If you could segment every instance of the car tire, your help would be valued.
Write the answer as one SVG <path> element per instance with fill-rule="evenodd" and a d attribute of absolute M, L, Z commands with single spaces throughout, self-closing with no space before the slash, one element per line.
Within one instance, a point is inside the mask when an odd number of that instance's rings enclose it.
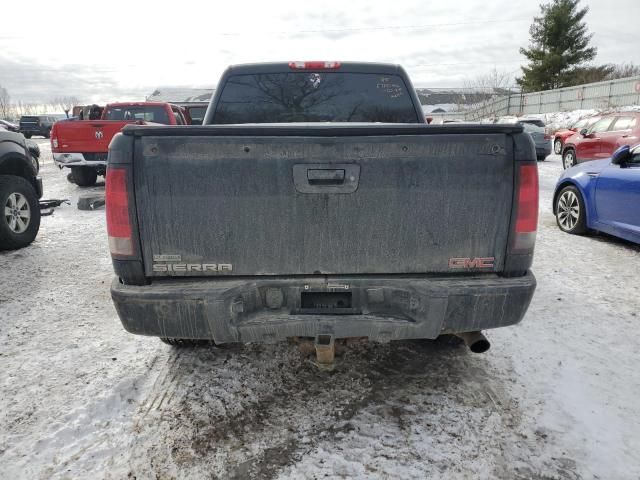
<path fill-rule="evenodd" d="M 0 250 L 12 250 L 25 247 L 32 243 L 36 237 L 39 230 L 41 216 L 38 199 L 35 189 L 28 181 L 21 177 L 10 175 L 0 175 Z M 12 211 L 7 216 L 7 208 Z"/>
<path fill-rule="evenodd" d="M 96 184 L 97 177 L 97 172 L 94 168 L 88 167 L 71 167 L 74 183 L 81 187 L 90 187 Z"/>
<path fill-rule="evenodd" d="M 561 139 L 557 138 L 554 141 L 554 153 L 558 155 L 562 154 L 563 143 Z"/>
<path fill-rule="evenodd" d="M 45 137 L 43 138 L 49 139 L 50 137 L 50 133 L 51 129 L 48 129 L 43 136 Z"/>
<path fill-rule="evenodd" d="M 36 174 L 36 176 L 39 172 L 40 166 L 38 157 L 34 156 L 32 156 L 32 161 Z"/>
<path fill-rule="evenodd" d="M 565 170 L 574 166 L 577 164 L 576 153 L 575 155 L 575 150 L 571 148 L 569 148 L 564 151 L 562 158 L 563 167 Z"/>
<path fill-rule="evenodd" d="M 26 139 L 31 139 L 32 135 L 33 134 L 28 133 L 24 133 L 26 134 L 23 134 Z"/>
<path fill-rule="evenodd" d="M 190 348 L 202 346 L 213 346 L 216 344 L 212 341 L 208 340 L 188 339 L 160 337 L 160 340 L 164 343 L 172 346 L 178 348 Z"/>
<path fill-rule="evenodd" d="M 546 157 L 547 156 L 542 155 L 538 155 L 537 157 L 537 161 L 545 161 Z"/>
<path fill-rule="evenodd" d="M 580 192 L 575 186 L 567 186 L 561 190 L 556 199 L 555 204 L 555 214 L 558 227 L 563 231 L 567 233 L 580 235 L 586 233 L 588 230 L 586 223 L 586 210 L 584 201 Z"/>

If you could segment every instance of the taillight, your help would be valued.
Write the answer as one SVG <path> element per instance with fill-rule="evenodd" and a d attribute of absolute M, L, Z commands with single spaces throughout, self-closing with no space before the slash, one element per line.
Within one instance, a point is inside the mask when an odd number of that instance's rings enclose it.
<path fill-rule="evenodd" d="M 332 61 L 313 61 L 307 62 L 295 61 L 289 63 L 289 68 L 295 70 L 326 70 L 339 69 L 341 65 L 340 62 Z"/>
<path fill-rule="evenodd" d="M 551 135 L 547 134 L 545 134 L 544 137 L 545 140 L 550 140 L 552 138 Z"/>
<path fill-rule="evenodd" d="M 111 254 L 117 256 L 129 256 L 133 255 L 132 229 L 129 214 L 129 202 L 127 188 L 127 170 L 123 168 L 117 168 L 109 167 L 107 170 L 105 192 L 105 201 L 108 241 Z"/>
<path fill-rule="evenodd" d="M 55 125 L 55 123 L 50 133 L 50 136 L 52 149 L 56 149 L 58 148 L 57 129 Z"/>
<path fill-rule="evenodd" d="M 530 251 L 534 247 L 538 220 L 538 205 L 539 199 L 538 176 L 537 164 L 526 164 L 519 167 L 519 182 L 516 207 L 517 211 L 513 249 L 514 252 Z"/>

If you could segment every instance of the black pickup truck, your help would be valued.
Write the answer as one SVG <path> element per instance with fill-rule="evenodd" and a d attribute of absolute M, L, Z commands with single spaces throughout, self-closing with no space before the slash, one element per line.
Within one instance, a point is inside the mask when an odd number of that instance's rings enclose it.
<path fill-rule="evenodd" d="M 489 347 L 480 330 L 516 324 L 523 318 L 535 289 L 532 262 L 538 215 L 538 183 L 535 147 L 520 125 L 427 125 L 414 90 L 404 70 L 396 65 L 326 62 L 237 65 L 224 72 L 201 127 L 128 126 L 111 142 L 108 159 L 106 194 L 108 236 L 116 277 L 110 292 L 121 320 L 128 332 L 161 337 L 167 341 L 270 342 L 290 337 L 322 338 L 322 342 L 348 337 L 365 337 L 377 341 L 418 338 L 432 339 L 449 332 L 463 337 L 475 352 Z"/>
<path fill-rule="evenodd" d="M 8 250 L 22 248 L 33 242 L 39 230 L 40 222 L 40 212 L 39 199 L 42 195 L 42 182 L 38 175 L 38 161 L 34 154 L 33 145 L 29 145 L 22 134 L 0 129 L 0 206 L 2 213 L 0 217 L 0 250 Z"/>

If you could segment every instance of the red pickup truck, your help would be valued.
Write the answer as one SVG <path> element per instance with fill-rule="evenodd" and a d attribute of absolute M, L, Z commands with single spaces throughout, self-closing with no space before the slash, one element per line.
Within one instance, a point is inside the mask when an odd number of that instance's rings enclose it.
<path fill-rule="evenodd" d="M 149 102 L 130 102 L 128 103 L 112 103 L 105 107 L 99 120 L 64 120 L 55 123 L 51 131 L 51 143 L 54 160 L 57 166 L 61 168 L 67 167 L 71 168 L 73 181 L 80 186 L 86 187 L 94 185 L 98 175 L 104 175 L 106 170 L 108 147 L 114 135 L 120 131 L 125 125 L 134 123 L 141 124 L 185 125 L 190 123 L 183 108 L 169 103 Z"/>

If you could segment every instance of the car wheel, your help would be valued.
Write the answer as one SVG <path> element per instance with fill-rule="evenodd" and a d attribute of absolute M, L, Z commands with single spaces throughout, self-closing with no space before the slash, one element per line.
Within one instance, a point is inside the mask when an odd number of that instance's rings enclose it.
<path fill-rule="evenodd" d="M 37 176 L 38 172 L 39 174 L 39 169 L 40 167 L 38 157 L 34 156 L 32 156 L 31 159 L 32 159 L 32 163 L 34 167 Z"/>
<path fill-rule="evenodd" d="M 72 167 L 72 173 L 73 179 L 76 184 L 81 187 L 89 187 L 95 185 L 97 178 L 97 172 L 94 168 L 88 167 Z"/>
<path fill-rule="evenodd" d="M 26 134 L 23 134 L 26 139 L 30 139 L 32 136 L 32 134 L 28 133 L 24 133 Z"/>
<path fill-rule="evenodd" d="M 558 155 L 560 155 L 562 152 L 563 143 L 561 139 L 558 138 L 554 140 L 554 153 Z"/>
<path fill-rule="evenodd" d="M 7 250 L 23 248 L 33 242 L 39 230 L 40 222 L 40 212 L 38 200 L 35 190 L 29 182 L 21 177 L 9 175 L 0 175 L 0 206 L 1 210 L 0 221 L 0 250 Z"/>
<path fill-rule="evenodd" d="M 562 231 L 573 234 L 582 234 L 587 233 L 585 204 L 580 193 L 576 187 L 570 186 L 566 186 L 557 196 L 555 208 L 557 224 Z"/>
<path fill-rule="evenodd" d="M 163 343 L 179 348 L 188 348 L 202 346 L 213 346 L 216 344 L 212 341 L 208 340 L 186 339 L 161 337 L 160 339 Z"/>
<path fill-rule="evenodd" d="M 563 155 L 563 166 L 565 170 L 572 167 L 576 165 L 576 155 L 574 150 L 572 149 L 566 149 Z"/>
<path fill-rule="evenodd" d="M 49 129 L 45 132 L 44 137 L 44 138 L 49 139 L 50 137 L 50 129 Z"/>

